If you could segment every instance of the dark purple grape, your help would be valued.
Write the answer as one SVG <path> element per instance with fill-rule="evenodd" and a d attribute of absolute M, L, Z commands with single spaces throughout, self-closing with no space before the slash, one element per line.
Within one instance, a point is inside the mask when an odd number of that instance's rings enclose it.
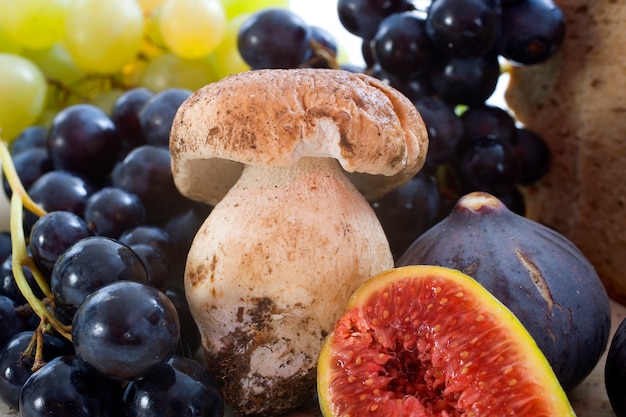
<path fill-rule="evenodd" d="M 440 98 L 452 104 L 478 105 L 485 102 L 494 92 L 500 75 L 500 67 L 498 57 L 494 54 L 488 54 L 477 58 L 465 59 L 450 58 L 446 59 L 439 57 L 429 72 L 433 88 Z"/>
<path fill-rule="evenodd" d="M 140 225 L 144 223 L 146 216 L 146 211 L 143 203 L 139 197 L 122 189 L 114 187 L 105 187 L 92 194 L 87 201 L 84 218 L 89 225 L 98 235 L 117 238 L 125 231 Z"/>
<path fill-rule="evenodd" d="M 468 108 L 461 116 L 461 120 L 463 124 L 466 140 L 470 141 L 482 137 L 491 137 L 511 144 L 515 144 L 517 140 L 517 128 L 515 124 L 515 120 L 512 115 L 500 107 L 483 103 L 483 104 Z"/>
<path fill-rule="evenodd" d="M 145 143 L 145 139 L 143 135 L 139 117 L 140 112 L 143 107 L 154 94 L 153 92 L 143 87 L 136 87 L 122 93 L 114 103 L 112 111 L 111 118 L 117 127 L 125 143 L 131 148 Z"/>
<path fill-rule="evenodd" d="M 517 135 L 517 140 L 514 145 L 514 150 L 520 166 L 520 174 L 518 182 L 523 185 L 529 185 L 546 175 L 550 168 L 551 164 L 551 151 L 544 139 L 540 135 L 533 131 L 523 128 L 519 128 Z"/>
<path fill-rule="evenodd" d="M 146 222 L 158 225 L 170 218 L 173 214 L 187 207 L 190 201 L 183 197 L 175 186 L 171 169 L 171 156 L 168 149 L 160 146 L 143 145 L 134 149 L 121 161 L 115 167 L 112 173 L 112 185 L 138 196 L 146 207 Z"/>
<path fill-rule="evenodd" d="M 391 191 L 380 199 L 371 204 L 388 238 L 392 253 L 396 260 L 403 253 L 416 238 L 431 227 L 440 219 L 441 201 L 437 183 L 433 176 L 421 170 L 417 175 L 404 185 Z"/>
<path fill-rule="evenodd" d="M 484 191 L 496 195 L 506 194 L 510 189 L 514 187 L 519 175 L 518 163 L 511 144 L 489 137 L 481 137 L 461 146 L 456 166 L 461 181 L 465 187 L 465 192 L 474 191 Z"/>
<path fill-rule="evenodd" d="M 372 40 L 370 39 L 363 39 L 361 46 L 361 51 L 366 67 L 371 68 L 376 64 L 376 60 L 373 53 Z"/>
<path fill-rule="evenodd" d="M 330 32 L 323 28 L 318 26 L 310 26 L 311 34 L 311 39 L 309 43 L 309 48 L 303 62 L 309 67 L 320 68 L 329 68 L 329 59 L 333 60 L 336 59 L 338 52 L 338 47 L 336 39 Z M 320 49 L 324 51 L 322 55 Z"/>
<path fill-rule="evenodd" d="M 24 354 L 34 335 L 34 331 L 24 331 L 14 335 L 0 351 L 0 399 L 12 408 L 17 409 L 19 405 L 19 399 L 21 390 L 26 380 L 33 374 L 34 355 Z M 69 345 L 53 335 L 45 333 L 43 337 L 43 345 L 42 350 L 44 362 L 48 362 L 57 357 L 74 353 Z"/>
<path fill-rule="evenodd" d="M 425 70 L 430 61 L 431 55 L 431 43 L 426 32 L 424 19 L 413 12 L 406 12 L 393 14 L 387 17 L 380 23 L 377 31 L 372 40 L 373 53 L 376 60 L 381 67 L 388 72 L 404 79 L 415 77 Z"/>
<path fill-rule="evenodd" d="M 424 96 L 433 95 L 433 89 L 427 73 L 418 75 L 418 76 L 406 79 L 402 79 L 397 76 L 386 71 L 378 64 L 376 64 L 368 70 L 368 73 L 378 79 L 395 88 L 412 101 L 415 101 Z"/>
<path fill-rule="evenodd" d="M 26 304 L 26 300 L 17 285 L 13 271 L 12 264 L 12 255 L 9 255 L 5 260 L 0 267 L 0 294 L 9 298 L 19 305 Z M 22 270 L 25 278 L 37 298 L 43 298 L 43 292 L 40 290 L 30 269 L 23 267 Z"/>
<path fill-rule="evenodd" d="M 467 59 L 472 58 L 477 58 L 488 53 L 494 46 L 498 29 L 499 16 L 497 9 L 486 0 L 436 0 L 430 5 L 426 19 L 426 30 L 434 46 L 439 52 L 455 58 Z"/>
<path fill-rule="evenodd" d="M 10 151 L 13 156 L 15 156 L 22 152 L 22 151 L 38 147 L 41 148 L 47 148 L 47 141 L 48 129 L 43 126 L 30 126 L 21 131 L 10 144 Z"/>
<path fill-rule="evenodd" d="M 21 392 L 19 404 L 20 417 L 118 417 L 123 415 L 122 398 L 123 392 L 119 383 L 104 377 L 74 355 L 64 355 L 53 359 L 27 379 Z"/>
<path fill-rule="evenodd" d="M 152 225 L 141 225 L 124 232 L 118 239 L 121 242 L 129 246 L 145 244 L 152 246 L 167 257 L 172 258 L 176 250 L 174 242 L 167 231 L 160 227 Z"/>
<path fill-rule="evenodd" d="M 496 44 L 496 48 L 499 54 L 511 61 L 525 65 L 529 65 L 542 62 L 553 56 L 562 44 L 565 33 L 565 21 L 561 9 L 551 0 L 525 0 L 514 4 L 503 4 L 500 19 L 500 30 Z"/>
<path fill-rule="evenodd" d="M 181 332 L 180 337 L 180 344 L 176 351 L 185 356 L 193 357 L 201 346 L 201 335 L 190 311 L 183 287 L 170 287 L 165 292 L 165 293 L 173 303 L 178 313 L 180 324 L 180 328 Z"/>
<path fill-rule="evenodd" d="M 167 261 L 169 278 L 167 285 L 173 282 L 182 282 L 183 278 L 185 261 L 189 248 L 182 245 L 177 241 L 175 242 L 167 231 L 163 228 L 152 225 L 141 225 L 126 232 L 119 237 L 120 241 L 132 247 L 144 245 L 149 245 L 162 254 Z M 177 235 L 186 231 L 178 229 L 174 231 Z M 185 224 L 181 224 L 176 226 L 184 230 Z M 172 218 L 174 219 L 179 218 L 180 214 Z"/>
<path fill-rule="evenodd" d="M 148 283 L 147 273 L 142 261 L 130 247 L 114 239 L 101 236 L 95 236 L 81 239 L 64 252 L 58 259 L 53 268 L 51 276 L 51 289 L 59 305 L 70 318 L 84 300 L 95 290 L 113 282 L 122 281 L 133 281 L 139 283 Z"/>
<path fill-rule="evenodd" d="M 42 273 L 48 277 L 50 276 L 54 265 L 59 256 L 75 243 L 84 238 L 94 235 L 93 231 L 90 229 L 84 219 L 73 213 L 66 211 L 52 211 L 39 218 L 33 226 L 30 233 L 29 241 L 29 246 L 33 260 Z"/>
<path fill-rule="evenodd" d="M 403 0 L 339 0 L 337 3 L 337 8 L 339 20 L 346 30 L 359 37 L 366 39 L 371 39 L 376 32 L 381 21 L 386 17 L 398 12 L 406 10 L 406 2 Z"/>
<path fill-rule="evenodd" d="M 16 309 L 18 306 L 16 302 L 8 297 L 0 294 L 0 347 L 4 346 L 14 335 L 24 330 L 24 323 L 17 313 Z"/>
<path fill-rule="evenodd" d="M 517 187 L 513 186 L 504 192 L 499 194 L 493 195 L 498 198 L 508 209 L 522 216 L 526 215 L 526 207 L 524 197 L 523 195 Z"/>
<path fill-rule="evenodd" d="M 22 185 L 26 190 L 39 178 L 44 174 L 53 170 L 53 166 L 52 161 L 46 148 L 38 147 L 34 147 L 22 151 L 12 157 L 13 165 Z M 10 199 L 12 192 L 4 171 L 2 172 L 3 188 L 6 196 Z"/>
<path fill-rule="evenodd" d="M 0 264 L 4 262 L 12 253 L 12 240 L 10 232 L 6 231 L 0 231 Z"/>
<path fill-rule="evenodd" d="M 147 283 L 152 286 L 162 291 L 167 288 L 171 276 L 170 267 L 171 261 L 161 252 L 153 246 L 146 243 L 131 245 L 130 247 L 139 257 L 142 261 L 147 273 L 148 278 Z"/>
<path fill-rule="evenodd" d="M 111 118 L 99 107 L 89 104 L 77 104 L 62 109 L 53 120 L 48 139 L 48 149 L 55 169 L 76 172 L 84 175 L 92 179 L 101 179 L 107 176 L 118 159 L 122 146 L 121 136 Z"/>
<path fill-rule="evenodd" d="M 464 137 L 464 129 L 461 120 L 452 107 L 442 100 L 433 96 L 425 96 L 414 102 L 427 128 L 429 141 L 426 159 L 426 168 L 433 170 L 439 165 L 451 162 L 454 158 L 457 147 Z"/>
<path fill-rule="evenodd" d="M 180 322 L 175 307 L 167 296 L 155 288 L 148 285 L 135 282 L 119 281 L 97 289 L 79 307 L 72 321 L 72 338 L 76 352 L 79 357 L 105 375 L 122 380 L 133 380 L 144 376 L 165 363 L 175 350 L 178 344 L 180 333 Z"/>
<path fill-rule="evenodd" d="M 195 235 L 210 213 L 212 207 L 199 203 L 193 205 L 190 209 L 177 215 L 172 217 L 163 227 L 171 238 L 176 251 L 173 257 L 169 259 L 173 259 L 172 274 L 172 280 L 171 284 L 180 284 L 183 276 L 186 259 L 188 253 Z"/>
<path fill-rule="evenodd" d="M 309 48 L 311 37 L 311 29 L 301 17 L 291 10 L 279 8 L 267 8 L 255 13 L 245 20 L 240 28 L 237 41 L 239 51 L 243 59 L 252 69 L 275 68 L 283 69 L 299 67 L 305 61 Z"/>
<path fill-rule="evenodd" d="M 174 117 L 181 104 L 192 94 L 191 90 L 180 88 L 169 88 L 153 95 L 140 110 L 139 117 L 140 128 L 146 143 L 150 145 L 167 147 L 168 149 L 170 133 Z"/>
<path fill-rule="evenodd" d="M 225 408 L 224 401 L 217 384 L 204 366 L 195 360 L 176 355 L 169 359 L 167 363 L 140 380 L 129 383 L 124 394 L 125 417 L 223 417 Z"/>
<path fill-rule="evenodd" d="M 89 180 L 79 175 L 66 171 L 54 170 L 44 174 L 32 184 L 27 191 L 31 199 L 47 212 L 56 211 L 69 211 L 81 217 L 83 217 L 86 204 L 88 197 L 96 190 L 96 186 Z M 30 234 L 30 229 L 37 219 L 33 214 L 27 211 L 24 217 L 24 221 L 26 229 Z"/>

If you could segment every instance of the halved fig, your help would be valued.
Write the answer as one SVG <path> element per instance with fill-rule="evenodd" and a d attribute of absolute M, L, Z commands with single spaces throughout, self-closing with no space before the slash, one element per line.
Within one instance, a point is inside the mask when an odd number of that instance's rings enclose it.
<path fill-rule="evenodd" d="M 574 411 L 548 362 L 528 332 L 508 308 L 471 277 L 453 269 L 436 266 L 404 266 L 381 272 L 363 283 L 351 297 L 344 312 L 324 342 L 318 365 L 318 392 L 321 409 L 325 417 L 388 416 L 400 417 L 513 415 L 518 416 L 575 416 Z"/>

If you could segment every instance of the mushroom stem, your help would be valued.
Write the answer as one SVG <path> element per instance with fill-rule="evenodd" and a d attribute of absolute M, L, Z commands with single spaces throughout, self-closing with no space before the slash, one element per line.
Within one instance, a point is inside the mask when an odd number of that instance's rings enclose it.
<path fill-rule="evenodd" d="M 213 210 L 199 231 L 188 255 L 186 275 L 186 291 L 194 317 L 201 330 L 208 366 L 220 376 L 228 402 L 242 414 L 280 413 L 308 400 L 314 392 L 317 357 L 325 335 L 329 333 L 351 294 L 365 280 L 374 274 L 393 267 L 393 260 L 385 234 L 371 207 L 347 178 L 336 161 L 329 158 L 302 158 L 294 166 L 283 168 L 247 166 L 236 184 Z M 270 406 L 273 410 L 257 408 Z"/>

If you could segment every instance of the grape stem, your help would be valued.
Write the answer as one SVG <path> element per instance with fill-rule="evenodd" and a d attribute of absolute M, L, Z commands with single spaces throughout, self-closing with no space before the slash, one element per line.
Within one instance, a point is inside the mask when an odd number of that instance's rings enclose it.
<path fill-rule="evenodd" d="M 22 354 L 27 357 L 32 358 L 33 362 L 31 369 L 32 373 L 36 371 L 45 365 L 43 357 L 44 333 L 46 330 L 44 325 L 40 324 L 34 332 L 28 345 Z"/>
<path fill-rule="evenodd" d="M 0 162 L 2 166 L 2 169 L 12 191 L 13 195 L 18 195 L 24 206 L 26 208 L 34 214 L 38 216 L 42 216 L 46 214 L 45 210 L 38 206 L 29 196 L 23 186 L 12 162 L 12 159 L 7 144 L 3 141 L 0 140 L 1 145 L 0 148 Z"/>
<path fill-rule="evenodd" d="M 341 67 L 338 63 L 332 51 L 328 48 L 319 42 L 313 39 L 310 40 L 310 45 L 314 53 L 312 58 L 302 65 L 303 67 L 312 66 L 321 60 L 324 63 L 331 69 L 340 69 Z"/>
<path fill-rule="evenodd" d="M 11 156 L 6 143 L 0 139 L 0 161 L 3 171 L 12 191 L 10 203 L 10 229 L 12 245 L 12 271 L 18 288 L 32 309 L 42 319 L 39 328 L 43 329 L 48 323 L 61 335 L 71 341 L 71 327 L 63 324 L 54 316 L 55 303 L 53 295 L 44 276 L 35 264 L 33 259 L 28 255 L 23 226 L 23 209 L 26 208 L 38 216 L 42 216 L 47 213 L 29 197 L 21 182 L 13 164 Z M 23 268 L 28 268 L 45 297 L 45 302 L 39 299 L 33 292 L 24 274 Z M 39 342 L 37 349 L 40 349 Z"/>

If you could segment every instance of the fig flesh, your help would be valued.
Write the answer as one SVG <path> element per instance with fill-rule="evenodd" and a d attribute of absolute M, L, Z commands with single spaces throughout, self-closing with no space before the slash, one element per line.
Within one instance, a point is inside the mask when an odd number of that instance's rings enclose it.
<path fill-rule="evenodd" d="M 512 212 L 497 198 L 487 193 L 475 192 L 462 197 L 446 218 L 418 238 L 398 260 L 397 266 L 424 264 L 445 266 L 459 270 L 477 280 L 513 312 L 529 331 L 548 360 L 566 391 L 576 387 L 593 369 L 607 347 L 610 329 L 610 306 L 607 293 L 594 268 L 577 247 L 560 233 Z"/>
<path fill-rule="evenodd" d="M 370 278 L 353 293 L 344 312 L 323 344 L 318 365 L 318 393 L 323 414 L 327 417 L 368 416 L 396 416 L 400 417 L 512 415 L 521 416 L 575 416 L 571 406 L 547 360 L 520 321 L 499 301 L 475 280 L 457 270 L 435 266 L 407 266 L 384 271 Z"/>

